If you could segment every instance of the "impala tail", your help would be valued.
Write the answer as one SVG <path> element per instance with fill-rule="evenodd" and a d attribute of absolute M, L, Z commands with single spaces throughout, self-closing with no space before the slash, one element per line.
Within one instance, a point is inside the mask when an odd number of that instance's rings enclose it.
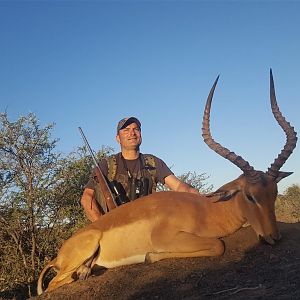
<path fill-rule="evenodd" d="M 49 271 L 55 266 L 56 260 L 55 258 L 54 260 L 50 261 L 44 268 L 41 273 L 38 279 L 37 290 L 37 294 L 40 295 L 44 292 L 43 285 L 44 278 Z"/>

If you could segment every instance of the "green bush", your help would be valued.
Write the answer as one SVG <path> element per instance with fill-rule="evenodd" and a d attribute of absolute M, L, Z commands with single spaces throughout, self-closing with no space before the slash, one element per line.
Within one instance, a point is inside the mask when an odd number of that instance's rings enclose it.
<path fill-rule="evenodd" d="M 293 184 L 293 185 L 289 187 L 285 190 L 283 194 L 278 196 L 275 206 L 276 212 L 277 217 L 279 221 L 293 222 L 299 222 L 300 220 L 300 186 L 296 184 Z"/>

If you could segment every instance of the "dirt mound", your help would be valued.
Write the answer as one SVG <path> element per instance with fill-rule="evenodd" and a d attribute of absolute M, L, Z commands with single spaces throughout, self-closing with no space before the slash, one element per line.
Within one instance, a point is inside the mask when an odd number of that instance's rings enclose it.
<path fill-rule="evenodd" d="M 45 293 L 37 299 L 114 299 L 118 300 L 123 299 L 300 299 L 300 222 L 292 224 L 278 223 L 283 237 L 279 243 L 273 246 L 258 242 L 254 232 L 251 227 L 243 228 L 233 235 L 224 239 L 226 246 L 225 254 L 221 257 L 213 258 L 170 259 L 152 264 L 142 264 L 122 267 L 106 270 L 102 275 L 91 277 L 86 281 L 79 281 L 62 287 L 51 293 Z"/>

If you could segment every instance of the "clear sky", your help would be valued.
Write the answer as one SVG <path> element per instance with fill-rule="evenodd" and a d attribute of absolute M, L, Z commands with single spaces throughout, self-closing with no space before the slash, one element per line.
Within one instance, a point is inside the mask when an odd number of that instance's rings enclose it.
<path fill-rule="evenodd" d="M 53 138 L 60 138 L 57 150 L 67 154 L 83 144 L 77 126 L 82 127 L 93 149 L 98 150 L 103 145 L 119 149 L 115 139 L 117 121 L 125 116 L 136 116 L 141 120 L 143 133 L 142 153 L 154 153 L 164 160 L 177 175 L 190 171 L 209 174 L 208 182 L 216 188 L 238 176 L 241 172 L 237 167 L 208 148 L 201 138 L 202 115 L 206 98 L 216 76 L 221 74 L 215 95 L 211 115 L 211 130 L 215 140 L 244 158 L 257 169 L 265 171 L 279 154 L 285 143 L 285 136 L 272 115 L 269 102 L 269 68 L 273 69 L 278 104 L 283 114 L 300 134 L 300 1 L 82 1 L 10 1 L 0 0 L 0 111 L 6 111 L 12 121 L 31 112 L 35 113 L 42 125 L 54 122 Z M 299 145 L 281 170 L 295 172 L 279 184 L 281 190 L 293 183 L 300 184 L 300 147 Z"/>

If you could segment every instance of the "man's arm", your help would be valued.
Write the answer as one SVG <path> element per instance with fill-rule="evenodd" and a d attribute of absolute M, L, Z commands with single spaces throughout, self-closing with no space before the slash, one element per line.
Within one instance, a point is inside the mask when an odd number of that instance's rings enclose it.
<path fill-rule="evenodd" d="M 188 184 L 183 182 L 180 180 L 174 175 L 170 175 L 165 178 L 165 185 L 169 188 L 174 191 L 185 192 L 200 194 L 199 191 Z"/>
<path fill-rule="evenodd" d="M 102 216 L 102 214 L 98 207 L 98 205 L 95 198 L 94 197 L 94 191 L 93 189 L 85 188 L 83 194 L 81 198 L 81 204 L 88 219 L 92 222 L 96 221 L 98 219 Z"/>

